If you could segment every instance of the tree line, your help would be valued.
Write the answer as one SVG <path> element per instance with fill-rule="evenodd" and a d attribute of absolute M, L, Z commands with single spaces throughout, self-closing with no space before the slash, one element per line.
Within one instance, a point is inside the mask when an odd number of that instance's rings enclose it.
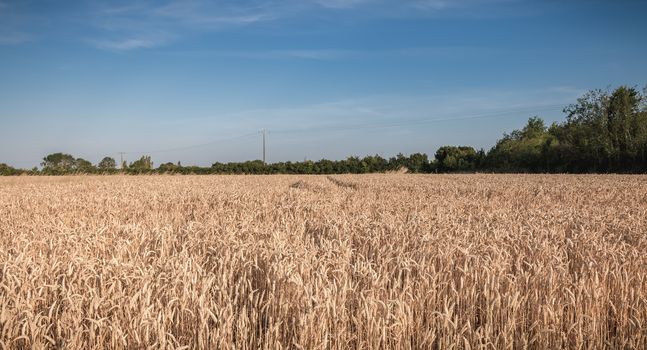
<path fill-rule="evenodd" d="M 190 174 L 307 174 L 370 173 L 406 170 L 413 173 L 457 172 L 597 173 L 602 172 L 647 173 L 647 87 L 641 91 L 633 87 L 621 86 L 612 91 L 596 89 L 588 92 L 564 109 L 566 120 L 549 126 L 539 117 L 531 117 L 523 128 L 504 135 L 489 151 L 477 150 L 470 146 L 445 146 L 438 148 L 432 160 L 426 153 L 416 153 L 406 156 L 402 154 L 387 159 L 380 156 L 350 157 L 344 160 L 327 160 L 295 162 L 281 162 L 266 164 L 259 160 L 241 162 L 215 163 L 210 167 L 184 166 L 179 163 L 164 163 L 155 168 L 150 156 L 144 156 L 133 162 L 118 166 L 113 158 L 105 157 L 96 165 L 84 159 L 60 152 L 43 157 L 42 168 L 29 170 L 17 169 L 0 163 L 0 175 L 40 174 L 45 175 L 80 174 L 108 174 L 121 173 L 132 174 L 165 173 Z"/>

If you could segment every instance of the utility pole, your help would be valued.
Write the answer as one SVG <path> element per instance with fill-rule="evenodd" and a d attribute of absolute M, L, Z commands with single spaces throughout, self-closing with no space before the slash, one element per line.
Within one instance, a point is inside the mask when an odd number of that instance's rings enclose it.
<path fill-rule="evenodd" d="M 120 155 L 120 164 L 122 171 L 124 167 L 124 164 L 123 157 L 126 152 L 118 152 Z"/>
<path fill-rule="evenodd" d="M 266 129 L 263 128 L 260 133 L 262 134 L 262 155 L 263 163 L 265 166 L 266 162 Z"/>

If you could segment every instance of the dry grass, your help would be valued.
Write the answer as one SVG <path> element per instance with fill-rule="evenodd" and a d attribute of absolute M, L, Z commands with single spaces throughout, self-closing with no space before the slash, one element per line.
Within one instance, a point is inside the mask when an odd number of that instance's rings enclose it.
<path fill-rule="evenodd" d="M 647 176 L 533 176 L 495 175 L 420 176 L 388 175 L 320 177 L 310 176 L 188 176 L 0 178 L 0 346 L 7 348 L 87 348 L 384 349 L 462 349 L 647 348 Z"/>

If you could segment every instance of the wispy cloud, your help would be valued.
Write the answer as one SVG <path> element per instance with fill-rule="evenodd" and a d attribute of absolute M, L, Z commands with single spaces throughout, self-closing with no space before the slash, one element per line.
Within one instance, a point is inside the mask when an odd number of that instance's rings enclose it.
<path fill-rule="evenodd" d="M 150 8 L 148 12 L 151 18 L 173 22 L 189 27 L 218 27 L 226 25 L 243 25 L 275 19 L 276 17 L 268 3 L 263 3 L 242 5 L 234 3 L 227 5 L 227 1 L 216 3 L 199 0 L 189 0 L 179 1 L 175 0 L 168 3 L 162 6 Z"/>
<path fill-rule="evenodd" d="M 521 6 L 510 6 L 514 5 L 522 5 L 527 0 L 310 0 L 315 4 L 328 9 L 338 11 L 355 11 L 365 16 L 383 18 L 408 18 L 412 17 L 421 18 L 456 17 L 467 17 L 474 18 L 507 16 L 523 14 L 529 11 Z"/>
<path fill-rule="evenodd" d="M 460 11 L 465 11 L 489 9 L 494 5 L 501 4 L 523 3 L 526 0 L 309 0 L 304 2 L 318 6 L 334 10 L 362 10 L 363 12 L 377 14 L 383 16 L 395 15 L 399 16 L 405 14 L 412 16 L 423 16 L 431 14 L 435 15 L 444 12 L 444 13 Z"/>
<path fill-rule="evenodd" d="M 400 17 L 442 16 L 454 13 L 478 13 L 486 9 L 490 12 L 498 4 L 519 3 L 526 0 L 221 0 L 217 1 L 201 0 L 135 0 L 117 3 L 105 0 L 96 0 L 88 6 L 78 6 L 74 15 L 63 9 L 53 14 L 41 12 L 27 3 L 17 3 L 0 0 L 0 45 L 20 44 L 36 37 L 27 33 L 43 31 L 45 27 L 55 25 L 58 21 L 77 24 L 76 31 L 85 33 L 81 40 L 99 49 L 114 51 L 148 49 L 168 45 L 192 36 L 262 24 L 273 21 L 307 17 L 313 20 L 346 13 L 359 17 L 373 18 L 380 17 Z M 320 60 L 336 59 L 341 53 L 322 50 L 280 50 L 266 53 L 268 57 L 289 57 Z"/>
<path fill-rule="evenodd" d="M 509 54 L 509 51 L 500 48 L 471 46 L 437 46 L 435 47 L 413 47 L 407 48 L 362 50 L 357 48 L 353 50 L 336 48 L 320 49 L 282 49 L 260 50 L 180 50 L 176 51 L 170 50 L 159 51 L 160 54 L 186 57 L 221 58 L 230 58 L 256 60 L 295 60 L 328 61 L 355 60 L 421 57 L 429 57 L 445 59 L 453 59 L 468 56 L 478 56 L 483 57 Z"/>
<path fill-rule="evenodd" d="M 0 45 L 16 45 L 34 40 L 34 36 L 27 31 L 23 22 L 24 16 L 17 14 L 7 1 L 0 0 Z"/>
<path fill-rule="evenodd" d="M 306 155 L 310 157 L 345 157 L 350 152 L 358 154 L 380 153 L 391 155 L 397 152 L 433 151 L 443 144 L 470 144 L 478 148 L 488 148 L 503 133 L 522 126 L 532 115 L 540 115 L 548 122 L 564 120 L 560 109 L 573 100 L 574 92 L 564 87 L 547 87 L 527 90 L 479 90 L 438 93 L 420 93 L 413 95 L 386 94 L 361 96 L 328 102 L 249 109 L 200 117 L 161 120 L 154 126 L 161 131 L 171 130 L 174 135 L 202 135 L 201 138 L 183 141 L 188 145 L 236 135 L 247 135 L 263 128 L 269 128 L 273 155 L 281 159 L 299 159 Z M 216 155 L 213 147 L 209 156 L 227 160 L 227 152 Z M 248 138 L 231 148 L 238 148 L 250 143 Z M 257 142 L 253 142 L 250 151 L 251 156 L 255 156 Z M 503 124 L 492 121 L 505 120 Z"/>
<path fill-rule="evenodd" d="M 416 0 L 411 2 L 413 6 L 419 9 L 428 10 L 441 10 L 446 9 L 452 7 L 465 5 L 466 1 L 464 0 L 463 1 L 457 0 L 452 1 L 440 0 Z"/>
<path fill-rule="evenodd" d="M 361 51 L 334 49 L 278 49 L 274 50 L 245 51 L 229 50 L 205 50 L 165 51 L 161 52 L 162 54 L 178 56 L 198 57 L 229 58 L 259 60 L 284 60 L 295 59 L 319 61 L 333 61 L 362 55 Z"/>
<path fill-rule="evenodd" d="M 374 0 L 314 0 L 314 3 L 324 7 L 336 9 L 347 9 L 351 8 L 368 3 L 375 2 Z"/>
<path fill-rule="evenodd" d="M 309 50 L 299 49 L 293 49 L 291 50 L 277 50 L 255 51 L 239 51 L 217 52 L 215 54 L 216 56 L 227 57 L 234 57 L 252 59 L 297 59 L 323 61 L 330 61 L 352 56 L 358 53 L 355 51 L 347 50 L 325 49 L 313 49 Z"/>
<path fill-rule="evenodd" d="M 478 90 L 448 93 L 420 93 L 413 95 L 399 95 L 395 94 L 371 95 L 306 105 L 243 110 L 211 117 L 199 118 L 184 118 L 177 120 L 166 120 L 165 125 L 178 125 L 185 124 L 222 127 L 223 123 L 230 123 L 231 132 L 236 133 L 268 127 L 269 120 L 275 132 L 280 132 L 354 129 L 354 126 L 395 126 L 407 128 L 410 124 L 414 126 L 413 130 L 427 122 L 440 121 L 447 122 L 464 120 L 471 117 L 508 117 L 517 118 L 523 122 L 530 116 L 550 112 L 551 115 L 559 115 L 561 108 L 581 94 L 581 90 L 573 87 L 562 86 L 522 90 Z"/>
<path fill-rule="evenodd" d="M 523 0 L 403 0 L 400 2 L 419 9 L 436 10 L 458 9 L 481 8 L 503 3 L 523 2 Z"/>
<path fill-rule="evenodd" d="M 137 38 L 125 38 L 127 39 L 115 40 L 89 40 L 87 41 L 96 47 L 101 49 L 121 51 L 128 50 L 141 49 L 152 48 L 157 47 L 163 45 L 169 41 L 165 39 Z"/>
<path fill-rule="evenodd" d="M 25 33 L 19 32 L 4 33 L 0 32 L 0 45 L 15 45 L 24 43 L 33 40 L 33 36 L 29 34 Z"/>
<path fill-rule="evenodd" d="M 411 15 L 438 17 L 443 16 L 470 18 L 489 18 L 525 16 L 534 12 L 527 6 L 527 0 L 405 0 L 409 9 L 414 12 L 407 12 Z"/>
<path fill-rule="evenodd" d="M 269 51 L 268 54 L 272 57 L 279 57 L 294 58 L 316 60 L 334 60 L 352 55 L 355 52 L 347 50 L 276 50 L 274 51 Z"/>
<path fill-rule="evenodd" d="M 99 48 L 110 50 L 127 50 L 151 48 L 168 44 L 179 38 L 199 32 L 219 30 L 261 22 L 273 20 L 275 16 L 266 2 L 245 5 L 230 1 L 214 2 L 202 0 L 171 0 L 163 3 L 143 1 L 138 1 L 125 5 L 106 5 L 97 7 L 91 17 L 92 24 L 98 31 L 98 37 L 87 41 Z"/>

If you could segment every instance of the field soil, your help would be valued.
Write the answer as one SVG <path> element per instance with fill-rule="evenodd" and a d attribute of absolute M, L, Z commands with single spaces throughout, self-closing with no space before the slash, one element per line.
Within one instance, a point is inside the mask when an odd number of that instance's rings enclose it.
<path fill-rule="evenodd" d="M 383 174 L 377 175 L 287 176 L 120 176 L 18 177 L 0 178 L 0 348 L 133 349 L 151 348 L 256 349 L 647 349 L 647 176 L 593 175 L 429 175 Z"/>

